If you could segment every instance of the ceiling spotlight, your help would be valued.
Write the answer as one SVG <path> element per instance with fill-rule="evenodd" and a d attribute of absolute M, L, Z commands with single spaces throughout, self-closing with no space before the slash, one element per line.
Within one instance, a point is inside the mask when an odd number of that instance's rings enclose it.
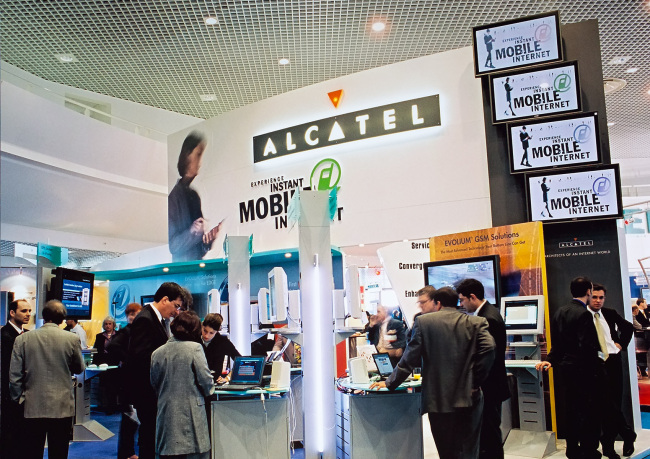
<path fill-rule="evenodd" d="M 288 252 L 284 254 L 285 258 L 291 258 L 292 256 L 292 254 Z"/>
<path fill-rule="evenodd" d="M 640 69 L 632 67 L 634 68 L 628 68 L 625 72 L 629 74 L 631 74 L 636 72 Z"/>
<path fill-rule="evenodd" d="M 200 268 L 203 268 L 207 265 L 203 262 L 201 262 L 199 265 Z"/>
<path fill-rule="evenodd" d="M 608 63 L 611 65 L 621 65 L 626 63 L 632 57 L 628 56 L 619 56 L 614 58 Z"/>
<path fill-rule="evenodd" d="M 372 30 L 375 32 L 380 32 L 384 30 L 385 30 L 386 26 L 385 22 L 381 21 L 377 21 L 372 24 Z"/>
<path fill-rule="evenodd" d="M 168 272 L 169 270 L 169 268 L 168 267 L 164 267 L 163 270 L 163 272 Z"/>
<path fill-rule="evenodd" d="M 75 56 L 71 54 L 55 54 L 55 56 L 59 61 L 63 63 L 67 63 L 76 62 L 77 60 Z"/>
<path fill-rule="evenodd" d="M 208 25 L 214 25 L 218 24 L 218 20 L 216 17 L 210 16 L 204 19 L 205 24 Z"/>
<path fill-rule="evenodd" d="M 290 61 L 288 58 L 280 58 L 278 61 L 279 65 L 283 65 L 281 66 L 287 65 L 291 62 Z"/>
<path fill-rule="evenodd" d="M 604 93 L 607 95 L 620 90 L 625 87 L 627 83 L 625 80 L 617 78 L 604 78 Z"/>
<path fill-rule="evenodd" d="M 201 94 L 200 96 L 200 100 L 204 102 L 212 102 L 217 100 L 217 95 L 215 94 Z"/>
<path fill-rule="evenodd" d="M 366 244 L 361 243 L 357 246 L 362 247 L 366 246 L 364 245 Z"/>
<path fill-rule="evenodd" d="M 615 122 L 608 122 L 607 125 L 609 127 L 613 126 L 617 123 Z"/>

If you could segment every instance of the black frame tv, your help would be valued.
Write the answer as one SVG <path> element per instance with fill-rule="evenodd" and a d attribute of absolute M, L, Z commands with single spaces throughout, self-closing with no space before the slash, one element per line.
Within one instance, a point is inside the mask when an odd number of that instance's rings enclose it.
<path fill-rule="evenodd" d="M 67 309 L 67 318 L 81 320 L 90 320 L 92 313 L 93 291 L 95 275 L 92 273 L 59 267 L 52 270 L 54 277 L 51 279 L 48 299 L 55 299 L 61 301 Z"/>

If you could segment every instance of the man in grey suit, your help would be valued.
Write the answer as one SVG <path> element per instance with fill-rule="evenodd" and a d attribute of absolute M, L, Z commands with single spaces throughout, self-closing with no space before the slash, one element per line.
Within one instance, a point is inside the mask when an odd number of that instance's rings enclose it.
<path fill-rule="evenodd" d="M 42 327 L 29 333 L 22 334 L 16 338 L 10 366 L 10 391 L 12 399 L 24 404 L 25 430 L 30 434 L 30 441 L 26 443 L 22 457 L 29 459 L 43 457 L 45 441 L 47 436 L 49 459 L 67 458 L 75 406 L 73 390 L 72 375 L 82 373 L 85 368 L 78 337 L 59 328 L 67 313 L 66 308 L 59 300 L 51 300 L 45 304 L 42 315 L 45 323 Z"/>
<path fill-rule="evenodd" d="M 488 324 L 485 319 L 464 314 L 457 310 L 458 295 L 452 288 L 442 287 L 433 294 L 434 305 L 432 313 L 419 316 L 415 321 L 412 336 L 397 367 L 386 381 L 371 384 L 371 388 L 384 388 L 395 389 L 407 378 L 414 368 L 422 366 L 422 412 L 428 413 L 432 433 L 441 459 L 469 459 L 478 457 L 483 401 L 480 386 L 487 376 L 494 360 L 495 341 L 488 331 Z"/>

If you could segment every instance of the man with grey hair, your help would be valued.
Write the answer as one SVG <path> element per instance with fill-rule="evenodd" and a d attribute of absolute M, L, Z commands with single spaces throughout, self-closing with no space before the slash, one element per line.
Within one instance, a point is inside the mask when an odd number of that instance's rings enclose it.
<path fill-rule="evenodd" d="M 72 375 L 81 373 L 85 369 L 79 337 L 59 328 L 67 313 L 63 304 L 57 300 L 50 300 L 44 306 L 42 316 L 45 323 L 42 327 L 29 333 L 19 335 L 15 342 L 10 367 L 10 391 L 12 399 L 24 405 L 25 430 L 30 436 L 30 441 L 25 443 L 23 458 L 43 458 L 46 436 L 48 444 L 48 457 L 53 458 L 66 458 L 75 408 Z"/>

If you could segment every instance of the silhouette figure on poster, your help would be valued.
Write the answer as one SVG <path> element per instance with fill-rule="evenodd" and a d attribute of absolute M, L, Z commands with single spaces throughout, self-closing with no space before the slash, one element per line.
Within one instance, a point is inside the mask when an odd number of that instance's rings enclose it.
<path fill-rule="evenodd" d="M 522 126 L 522 129 L 519 134 L 521 143 L 522 143 L 523 155 L 520 163 L 522 166 L 533 167 L 529 163 L 528 156 L 529 140 L 532 140 L 532 138 L 526 130 L 526 126 Z"/>
<path fill-rule="evenodd" d="M 484 41 L 486 48 L 487 52 L 487 56 L 485 64 L 485 67 L 495 68 L 492 62 L 492 51 L 493 47 L 492 43 L 494 43 L 495 39 L 492 35 L 489 28 L 487 29 L 484 35 Z"/>
<path fill-rule="evenodd" d="M 546 177 L 544 177 L 541 184 L 541 188 L 543 195 L 543 200 L 545 207 L 546 211 L 548 212 L 548 216 L 551 218 L 553 217 L 550 212 L 548 205 L 548 191 L 550 191 L 550 186 L 549 188 L 546 184 Z M 544 210 L 540 214 L 544 217 L 546 217 Z"/>
<path fill-rule="evenodd" d="M 507 76 L 504 84 L 504 88 L 506 92 L 506 99 L 511 112 L 512 116 L 516 116 L 512 108 L 511 97 L 511 92 L 514 88 L 509 84 L 510 78 L 508 77 Z M 508 111 L 506 110 L 504 115 L 508 115 Z"/>

